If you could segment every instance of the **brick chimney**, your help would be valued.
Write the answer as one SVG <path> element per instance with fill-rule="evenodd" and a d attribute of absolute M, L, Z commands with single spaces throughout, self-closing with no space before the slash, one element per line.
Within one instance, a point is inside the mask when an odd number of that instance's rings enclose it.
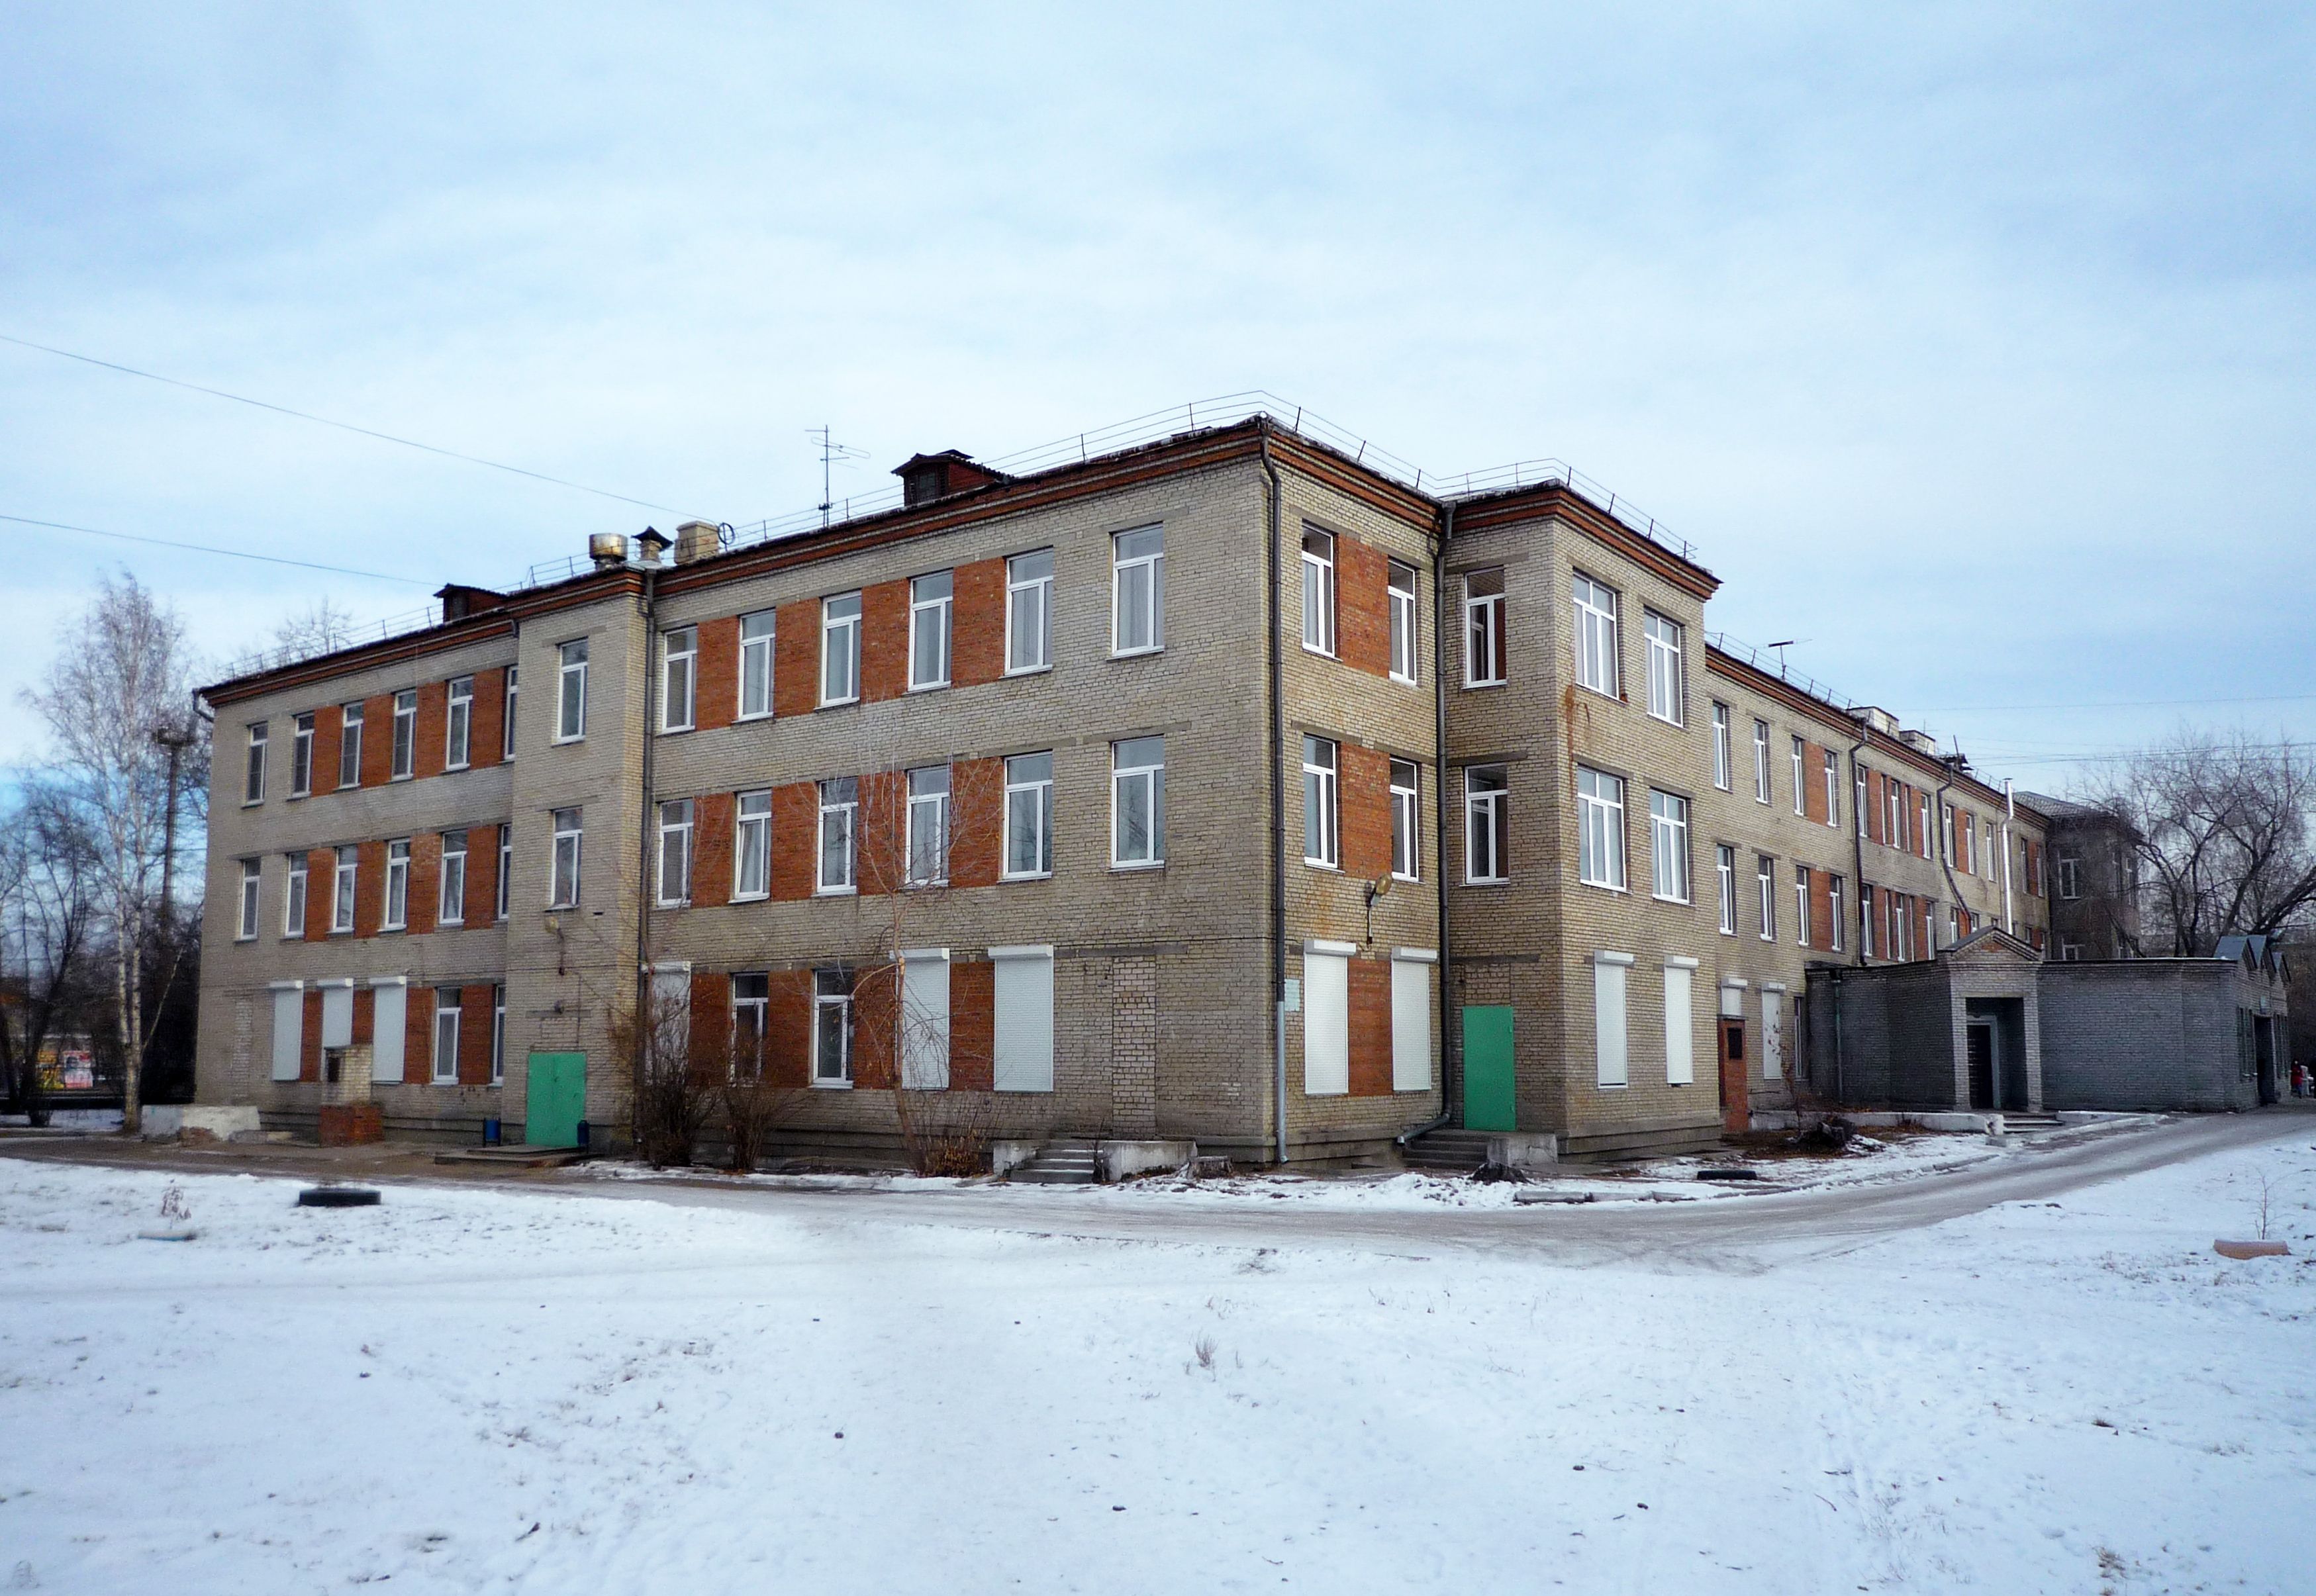
<path fill-rule="evenodd" d="M 448 623 L 501 607 L 506 603 L 505 596 L 496 591 L 450 582 L 436 591 L 435 597 L 440 601 L 443 621 Z"/>
<path fill-rule="evenodd" d="M 1004 474 L 976 464 L 966 454 L 952 449 L 934 454 L 918 454 L 893 471 L 903 479 L 905 507 L 914 507 L 968 490 L 1012 480 Z"/>

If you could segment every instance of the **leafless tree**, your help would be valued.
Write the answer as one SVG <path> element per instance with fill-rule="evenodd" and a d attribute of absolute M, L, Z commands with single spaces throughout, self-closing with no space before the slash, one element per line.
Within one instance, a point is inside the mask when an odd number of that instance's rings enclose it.
<path fill-rule="evenodd" d="M 171 741 L 181 750 L 198 738 L 192 723 L 192 667 L 180 619 L 125 572 L 118 580 L 101 578 L 95 600 L 74 623 L 40 686 L 26 694 L 27 703 L 44 719 L 52 741 L 52 789 L 87 830 L 103 929 L 112 954 L 112 1025 L 123 1071 L 124 1130 L 133 1135 L 141 1128 L 139 1095 L 142 1062 L 148 1043 L 145 959 L 169 865 L 166 850 L 177 794 L 170 778 L 191 779 L 182 759 L 172 758 Z"/>
<path fill-rule="evenodd" d="M 28 784 L 9 812 L 0 815 L 0 1097 L 26 1112 L 34 1125 L 46 1123 L 40 1062 L 44 1050 L 87 1000 L 97 902 L 94 850 L 76 812 L 43 784 Z"/>
<path fill-rule="evenodd" d="M 2316 762 L 2289 744 L 2269 743 L 2240 732 L 2226 735 L 2184 730 L 2124 764 L 2112 784 L 2089 800 L 2118 815 L 2128 825 L 2141 868 L 2143 927 L 2135 951 L 2206 957 L 2224 935 L 2275 934 L 2303 919 L 2316 899 Z"/>
<path fill-rule="evenodd" d="M 287 657 L 302 658 L 334 652 L 356 642 L 356 625 L 352 613 L 338 606 L 325 595 L 282 622 L 275 633 L 274 649 Z"/>

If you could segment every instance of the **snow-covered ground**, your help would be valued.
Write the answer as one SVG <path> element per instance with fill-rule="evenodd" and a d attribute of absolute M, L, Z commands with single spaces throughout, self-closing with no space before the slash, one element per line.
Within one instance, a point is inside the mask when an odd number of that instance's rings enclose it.
<path fill-rule="evenodd" d="M 1784 1265 L 1733 1252 L 1725 1269 L 1567 1268 L 1505 1253 L 1383 1256 L 1281 1231 L 1276 1247 L 1105 1241 L 914 1224 L 777 1191 L 740 1210 L 503 1188 L 392 1186 L 378 1210 L 295 1210 L 291 1182 L 177 1176 L 200 1237 L 185 1245 L 139 1241 L 173 1176 L 0 1159 L 0 1588 L 134 1592 L 510 1589 L 539 1592 L 1554 1589 L 1670 1592 L 2307 1592 L 2316 1551 L 2316 1154 L 2305 1135 Z M 2210 1243 L 2258 1230 L 2261 1184 L 2294 1257 L 2230 1264 Z M 1155 1191 L 1094 1194 L 1095 1202 L 1162 1203 Z"/>

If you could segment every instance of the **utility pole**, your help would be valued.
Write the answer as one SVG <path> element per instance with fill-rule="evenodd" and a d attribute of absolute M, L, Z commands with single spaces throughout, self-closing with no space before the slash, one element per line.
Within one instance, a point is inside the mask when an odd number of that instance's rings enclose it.
<path fill-rule="evenodd" d="M 167 760 L 167 785 L 165 799 L 164 855 L 159 920 L 165 933 L 174 929 L 174 881 L 178 798 L 182 755 L 195 740 L 190 725 L 163 726 L 152 732 L 152 740 L 165 750 Z"/>

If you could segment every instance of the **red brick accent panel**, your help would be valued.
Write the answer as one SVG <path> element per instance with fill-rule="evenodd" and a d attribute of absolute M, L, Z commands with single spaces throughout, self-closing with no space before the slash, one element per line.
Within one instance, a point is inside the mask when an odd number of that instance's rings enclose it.
<path fill-rule="evenodd" d="M 432 1079 L 432 1033 L 435 1006 L 434 988 L 413 984 L 407 989 L 405 1024 L 405 1080 L 408 1083 L 426 1083 Z"/>
<path fill-rule="evenodd" d="M 317 1139 L 323 1147 L 361 1145 L 384 1141 L 382 1106 L 374 1103 L 325 1104 L 318 1110 Z"/>
<path fill-rule="evenodd" d="M 860 777 L 855 878 L 859 891 L 866 896 L 898 891 L 906 878 L 905 810 L 905 775 L 900 772 L 877 772 Z"/>
<path fill-rule="evenodd" d="M 772 806 L 771 895 L 774 900 L 798 900 L 812 898 L 816 886 L 817 785 L 810 781 L 788 784 L 773 789 Z"/>
<path fill-rule="evenodd" d="M 696 906 L 716 906 L 729 902 L 734 877 L 734 795 L 727 794 L 711 794 L 695 800 L 694 864 L 690 901 Z"/>
<path fill-rule="evenodd" d="M 338 705 L 329 705 L 315 710 L 315 733 L 312 756 L 311 790 L 318 794 L 334 790 L 337 785 L 343 735 L 343 707 Z"/>
<path fill-rule="evenodd" d="M 862 590 L 861 696 L 863 702 L 878 702 L 898 697 L 905 691 L 908 664 L 909 585 L 905 579 L 871 585 Z"/>
<path fill-rule="evenodd" d="M 776 971 L 768 976 L 767 1046 L 763 1077 L 767 1084 L 786 1088 L 805 1088 L 810 1082 L 810 1026 L 813 977 L 810 971 Z"/>
<path fill-rule="evenodd" d="M 498 827 L 494 824 L 469 828 L 468 835 L 468 857 L 465 900 L 463 909 L 464 923 L 470 927 L 494 924 L 495 916 L 498 861 Z"/>
<path fill-rule="evenodd" d="M 364 720 L 361 754 L 361 785 L 364 787 L 385 785 L 390 778 L 392 753 L 393 696 L 382 695 L 364 700 Z"/>
<path fill-rule="evenodd" d="M 998 680 L 1004 669 L 1005 605 L 1005 562 L 1001 558 L 962 564 L 954 570 L 952 680 L 958 687 Z"/>
<path fill-rule="evenodd" d="M 1821 949 L 1830 949 L 1833 943 L 1834 915 L 1831 890 L 1831 875 L 1824 870 L 1813 870 L 1810 879 L 1811 946 Z"/>
<path fill-rule="evenodd" d="M 1347 874 L 1370 881 L 1389 873 L 1391 864 L 1391 831 L 1388 755 L 1346 742 L 1341 745 L 1342 781 L 1341 794 L 1341 865 Z"/>
<path fill-rule="evenodd" d="M 692 974 L 690 995 L 689 1035 L 690 1064 L 694 1078 L 719 1085 L 731 1079 L 733 1026 L 730 977 L 726 973 L 696 971 Z"/>
<path fill-rule="evenodd" d="M 446 768 L 448 681 L 435 681 L 423 684 L 418 688 L 414 734 L 414 771 L 418 778 L 441 775 Z"/>
<path fill-rule="evenodd" d="M 369 841 L 358 844 L 355 900 L 355 935 L 365 938 L 379 934 L 384 911 L 385 842 Z"/>
<path fill-rule="evenodd" d="M 1390 966 L 1385 960 L 1355 958 L 1347 962 L 1348 1031 L 1350 1091 L 1352 1095 L 1389 1095 L 1392 1091 Z"/>
<path fill-rule="evenodd" d="M 502 761 L 505 730 L 505 676 L 503 667 L 476 672 L 470 724 L 469 764 L 475 767 L 491 767 Z"/>
<path fill-rule="evenodd" d="M 373 1044 L 375 1040 L 375 990 L 368 986 L 357 986 L 353 993 L 352 1018 L 352 1041 L 355 1045 Z"/>
<path fill-rule="evenodd" d="M 698 628 L 697 680 L 695 686 L 694 724 L 703 731 L 728 726 L 736 716 L 738 695 L 737 670 L 740 622 L 736 615 L 701 623 Z"/>
<path fill-rule="evenodd" d="M 304 992 L 304 1011 L 301 1033 L 301 1055 L 299 1081 L 318 1082 L 321 1077 L 321 1040 L 323 998 L 319 989 L 309 988 Z"/>
<path fill-rule="evenodd" d="M 1344 663 L 1377 676 L 1387 676 L 1389 669 L 1388 558 L 1383 551 L 1346 537 L 1337 538 L 1338 586 L 1338 656 Z"/>
<path fill-rule="evenodd" d="M 887 1090 L 894 1086 L 895 1015 L 897 1006 L 897 965 L 879 964 L 857 973 L 854 995 L 854 1019 L 853 1063 L 855 1086 L 863 1089 Z"/>
<path fill-rule="evenodd" d="M 953 962 L 950 971 L 950 1086 L 952 1090 L 987 1091 L 993 1089 L 993 1024 L 994 964 L 986 962 Z"/>
<path fill-rule="evenodd" d="M 307 891 L 304 935 L 307 939 L 320 941 L 329 935 L 334 888 L 335 851 L 330 847 L 311 850 L 307 856 Z"/>
<path fill-rule="evenodd" d="M 493 1010 L 494 990 L 491 983 L 462 987 L 458 1075 L 460 1086 L 487 1086 L 490 1077 Z"/>
<path fill-rule="evenodd" d="M 1866 774 L 1866 800 L 1867 812 L 1865 818 L 1865 832 L 1869 840 L 1879 842 L 1883 840 L 1884 806 L 1884 776 L 1880 771 L 1869 770 Z"/>
<path fill-rule="evenodd" d="M 950 879 L 956 888 L 995 885 L 1001 873 L 1002 849 L 1003 761 L 1000 758 L 958 760 L 952 765 L 952 832 Z"/>
<path fill-rule="evenodd" d="M 811 714 L 818 702 L 822 600 L 815 598 L 797 601 L 777 607 L 775 626 L 774 709 L 776 717 Z"/>
<path fill-rule="evenodd" d="M 1962 937 L 1966 937 L 1973 934 L 1976 927 L 1973 916 L 1967 909 L 1957 906 L 1958 934 Z"/>
<path fill-rule="evenodd" d="M 405 920 L 410 934 L 424 934 L 436 929 L 439 902 L 441 853 L 441 838 L 439 833 L 420 833 L 411 838 L 411 855 Z"/>
<path fill-rule="evenodd" d="M 1825 750 L 1822 745 L 1804 741 L 1803 768 L 1804 815 L 1806 819 L 1823 825 L 1828 820 L 1823 771 Z"/>

